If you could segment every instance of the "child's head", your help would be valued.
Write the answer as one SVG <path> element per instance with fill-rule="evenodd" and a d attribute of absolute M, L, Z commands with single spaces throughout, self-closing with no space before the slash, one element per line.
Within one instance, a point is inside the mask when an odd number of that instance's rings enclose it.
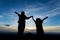
<path fill-rule="evenodd" d="M 39 18 L 36 19 L 37 23 L 38 22 L 42 20 Z"/>
<path fill-rule="evenodd" d="M 22 10 L 21 15 L 25 15 L 25 12 L 23 11 Z"/>

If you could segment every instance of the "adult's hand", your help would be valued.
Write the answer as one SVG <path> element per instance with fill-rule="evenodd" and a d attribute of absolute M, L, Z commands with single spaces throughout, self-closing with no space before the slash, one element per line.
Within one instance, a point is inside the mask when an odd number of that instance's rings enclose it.
<path fill-rule="evenodd" d="M 32 15 L 31 17 L 33 17 Z"/>

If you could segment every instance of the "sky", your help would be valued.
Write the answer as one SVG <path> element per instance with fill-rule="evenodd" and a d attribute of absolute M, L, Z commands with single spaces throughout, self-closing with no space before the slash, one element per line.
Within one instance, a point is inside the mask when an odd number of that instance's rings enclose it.
<path fill-rule="evenodd" d="M 7 30 L 12 32 L 12 31 L 16 32 L 15 31 L 17 32 L 18 26 L 18 22 L 17 24 L 18 18 L 18 16 L 13 12 L 18 11 L 16 12 L 21 13 L 21 11 L 25 11 L 25 15 L 28 16 L 26 17 L 33 16 L 36 21 L 36 18 L 41 18 L 42 19 L 46 17 L 47 16 L 48 16 L 48 20 L 47 18 L 43 23 L 43 28 L 45 32 L 51 32 L 55 33 L 53 32 L 57 33 L 58 32 L 59 34 L 60 30 L 60 0 L 0 0 L 0 29 L 3 30 Z M 28 32 L 32 32 L 31 31 L 36 29 L 36 27 L 34 22 L 31 17 L 29 20 L 26 20 L 26 29 L 25 27 L 26 31 L 29 30 Z M 10 26 L 7 26 L 8 25 Z M 2 26 L 3 26 L 3 27 L 2 28 Z"/>

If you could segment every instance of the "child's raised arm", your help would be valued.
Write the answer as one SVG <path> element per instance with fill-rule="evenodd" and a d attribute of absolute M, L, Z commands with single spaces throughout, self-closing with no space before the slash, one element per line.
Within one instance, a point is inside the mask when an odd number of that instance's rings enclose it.
<path fill-rule="evenodd" d="M 33 22 L 34 21 L 35 23 L 35 20 L 32 15 Z"/>
<path fill-rule="evenodd" d="M 49 16 L 45 17 L 42 21 L 43 21 L 48 18 L 48 17 Z"/>

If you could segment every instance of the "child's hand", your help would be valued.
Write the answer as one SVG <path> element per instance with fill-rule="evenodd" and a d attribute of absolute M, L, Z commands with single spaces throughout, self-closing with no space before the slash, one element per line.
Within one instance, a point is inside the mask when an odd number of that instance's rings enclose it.
<path fill-rule="evenodd" d="M 48 18 L 48 17 L 49 16 L 45 17 Z"/>

